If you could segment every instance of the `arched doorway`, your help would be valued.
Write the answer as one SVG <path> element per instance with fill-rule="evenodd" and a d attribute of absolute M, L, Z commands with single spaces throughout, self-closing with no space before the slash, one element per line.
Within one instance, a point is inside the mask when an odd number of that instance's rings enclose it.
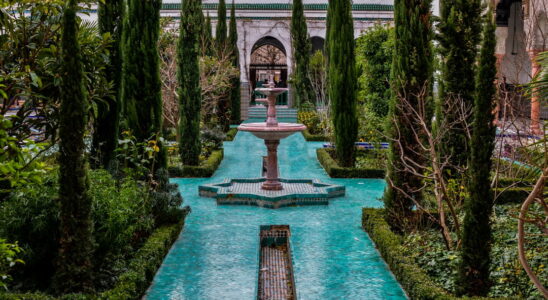
<path fill-rule="evenodd" d="M 315 53 L 317 51 L 322 51 L 323 53 L 324 49 L 325 39 L 321 37 L 317 36 L 313 36 L 315 37 L 311 37 L 310 40 L 312 47 L 311 46 L 312 53 Z"/>
<path fill-rule="evenodd" d="M 263 86 L 267 81 L 271 75 L 274 75 L 274 81 L 278 87 L 287 87 L 288 74 L 287 55 L 286 49 L 278 39 L 270 36 L 266 36 L 258 40 L 254 45 L 251 52 L 250 75 L 250 80 L 252 85 L 252 89 Z M 287 92 L 278 96 L 277 105 L 287 105 L 288 99 Z M 251 103 L 255 104 L 255 98 L 264 98 L 264 95 L 254 92 L 251 98 Z"/>

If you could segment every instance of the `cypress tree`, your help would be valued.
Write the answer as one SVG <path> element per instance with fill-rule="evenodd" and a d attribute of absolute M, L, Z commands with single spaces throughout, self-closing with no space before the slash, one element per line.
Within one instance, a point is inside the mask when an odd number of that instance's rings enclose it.
<path fill-rule="evenodd" d="M 343 167 L 353 167 L 355 160 L 355 142 L 357 137 L 358 123 L 356 112 L 356 102 L 357 82 L 355 60 L 355 48 L 353 24 L 353 19 L 351 13 L 351 4 L 349 0 L 332 0 L 329 6 L 330 23 L 328 28 L 329 36 L 328 52 L 329 56 L 328 68 L 329 72 L 328 85 L 335 136 L 336 152 L 337 158 Z"/>
<path fill-rule="evenodd" d="M 495 52 L 496 42 L 495 31 L 496 27 L 490 10 L 488 14 L 488 21 L 483 30 L 483 38 L 479 60 L 475 92 L 475 101 L 473 109 L 473 128 L 470 145 L 471 151 L 469 165 L 470 180 L 467 182 L 469 194 L 464 206 L 465 215 L 463 226 L 461 257 L 461 262 L 459 270 L 459 281 L 460 293 L 472 296 L 486 296 L 490 287 L 489 273 L 491 244 L 492 238 L 490 220 L 494 203 L 493 195 L 490 185 L 491 158 L 495 143 L 496 127 L 493 123 L 493 117 L 494 102 L 496 91 L 494 83 L 496 76 L 496 61 Z"/>
<path fill-rule="evenodd" d="M 216 31 L 215 42 L 217 51 L 217 55 L 220 59 L 222 57 L 226 54 L 227 42 L 227 35 L 226 12 L 226 5 L 225 0 L 219 0 L 218 10 L 217 15 L 218 13 L 218 22 L 216 27 Z"/>
<path fill-rule="evenodd" d="M 390 121 L 397 124 L 390 123 L 386 132 L 394 138 L 399 138 L 401 147 L 396 143 L 391 143 L 387 175 L 391 183 L 387 188 L 384 195 L 387 222 L 396 230 L 403 230 L 405 226 L 405 219 L 412 213 L 413 201 L 398 190 L 392 187 L 392 185 L 408 192 L 417 201 L 421 201 L 421 193 L 410 193 L 422 186 L 420 178 L 404 171 L 400 157 L 404 155 L 420 163 L 420 157 L 415 154 L 421 152 L 412 133 L 412 126 L 419 126 L 409 122 L 406 109 L 401 106 L 402 96 L 409 105 L 417 106 L 421 93 L 427 102 L 431 102 L 431 88 L 433 72 L 432 61 L 432 49 L 431 44 L 432 32 L 430 16 L 431 12 L 431 0 L 396 0 L 394 9 L 395 21 L 395 43 L 391 73 L 391 79 L 393 94 L 389 107 Z M 399 134 L 395 129 L 399 128 Z M 426 90 L 426 94 L 422 93 Z"/>
<path fill-rule="evenodd" d="M 177 56 L 178 56 L 178 68 L 177 77 L 179 85 L 179 108 L 180 113 L 179 132 L 180 139 L 179 144 L 181 158 L 183 165 L 199 165 L 199 156 L 201 151 L 200 134 L 200 124 L 201 94 L 199 64 L 199 37 L 204 28 L 199 28 L 197 20 L 202 12 L 200 0 L 183 0 L 182 7 Z"/>
<path fill-rule="evenodd" d="M 315 103 L 314 95 L 312 85 L 309 76 L 309 60 L 311 52 L 311 44 L 308 36 L 306 20 L 302 0 L 294 0 L 292 7 L 291 32 L 293 57 L 295 64 L 295 68 L 293 74 L 293 79 L 295 83 L 296 99 L 295 103 L 299 106 L 307 102 L 311 103 Z"/>
<path fill-rule="evenodd" d="M 99 24 L 99 29 L 101 34 L 110 33 L 112 42 L 109 48 L 109 59 L 110 63 L 105 70 L 105 76 L 109 82 L 113 82 L 113 97 L 104 99 L 104 103 L 99 103 L 97 109 L 97 116 L 95 120 L 92 144 L 93 146 L 91 155 L 94 167 L 102 167 L 107 168 L 110 162 L 114 157 L 114 152 L 117 146 L 119 127 L 121 105 L 120 100 L 120 86 L 122 66 L 120 43 L 122 31 L 124 4 L 124 0 L 106 0 L 104 3 L 100 2 L 98 12 Z"/>
<path fill-rule="evenodd" d="M 91 257 L 93 249 L 91 212 L 92 204 L 88 191 L 86 163 L 84 153 L 85 148 L 84 137 L 87 122 L 88 102 L 86 91 L 84 87 L 84 76 L 81 51 L 78 39 L 77 0 L 69 0 L 63 16 L 62 51 L 64 64 L 63 68 L 61 90 L 61 101 L 59 125 L 59 192 L 60 214 L 60 241 L 56 272 L 54 282 L 57 293 L 88 292 L 92 289 L 91 271 L 92 267 Z"/>
<path fill-rule="evenodd" d="M 229 32 L 228 43 L 230 47 L 231 51 L 231 58 L 232 64 L 236 69 L 240 70 L 239 54 L 238 43 L 237 45 L 238 40 L 237 27 L 235 9 L 234 0 L 233 0 L 231 9 L 231 13 L 229 25 Z M 241 92 L 240 85 L 241 85 L 239 76 L 236 76 L 232 81 L 231 100 L 230 98 L 231 108 L 231 123 L 240 123 L 241 119 L 240 108 Z"/>
<path fill-rule="evenodd" d="M 202 37 L 203 44 L 202 55 L 205 56 L 213 56 L 214 54 L 214 42 L 212 34 L 211 18 L 208 11 L 206 18 L 204 22 Z"/>
<path fill-rule="evenodd" d="M 442 61 L 439 104 L 437 108 L 438 120 L 444 119 L 451 123 L 458 118 L 454 110 L 449 109 L 446 104 L 459 100 L 472 107 L 474 100 L 475 78 L 474 79 L 477 48 L 480 42 L 481 26 L 481 0 L 442 0 L 440 4 L 439 44 Z M 469 157 L 469 143 L 463 124 L 457 124 L 448 134 L 441 146 L 442 157 L 451 156 L 451 164 L 456 167 L 465 167 Z M 455 169 L 448 168 L 453 178 L 458 175 Z"/>
<path fill-rule="evenodd" d="M 122 99 L 124 106 L 124 116 L 126 125 L 139 142 L 146 141 L 152 138 L 160 138 L 162 134 L 162 106 L 161 83 L 159 69 L 159 55 L 157 45 L 159 34 L 161 0 L 127 0 L 127 13 L 124 19 L 124 28 L 122 41 L 123 61 L 122 88 Z M 157 158 L 157 166 L 164 167 L 167 163 L 165 149 L 160 145 L 161 150 Z"/>
<path fill-rule="evenodd" d="M 216 29 L 216 35 L 215 39 L 217 52 L 217 57 L 220 59 L 226 59 L 230 54 L 230 45 L 228 45 L 227 36 L 226 8 L 225 0 L 220 0 L 218 8 L 218 21 Z M 226 132 L 230 129 L 230 119 L 231 97 L 230 92 L 227 94 L 220 98 L 217 104 L 217 119 L 220 126 L 223 131 Z"/>

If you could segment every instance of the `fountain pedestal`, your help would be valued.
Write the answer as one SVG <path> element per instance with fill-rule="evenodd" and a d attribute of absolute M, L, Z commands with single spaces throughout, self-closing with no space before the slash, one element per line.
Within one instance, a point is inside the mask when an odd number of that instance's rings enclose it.
<path fill-rule="evenodd" d="M 262 184 L 262 188 L 266 190 L 282 190 L 283 186 L 279 180 L 278 167 L 277 155 L 277 151 L 279 144 L 279 140 L 265 140 L 265 144 L 267 148 L 267 172 L 266 177 L 267 181 Z"/>

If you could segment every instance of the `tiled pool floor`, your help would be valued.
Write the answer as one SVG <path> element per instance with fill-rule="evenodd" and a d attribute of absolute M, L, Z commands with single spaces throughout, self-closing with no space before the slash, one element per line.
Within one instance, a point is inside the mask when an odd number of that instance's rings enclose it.
<path fill-rule="evenodd" d="M 346 197 L 333 199 L 328 206 L 309 206 L 272 209 L 249 206 L 217 206 L 215 199 L 198 197 L 198 185 L 219 182 L 227 178 L 254 178 L 260 176 L 262 156 L 266 154 L 264 143 L 247 132 L 239 132 L 234 142 L 225 143 L 225 157 L 219 169 L 211 179 L 173 179 L 178 183 L 186 205 L 190 205 L 192 209 L 180 238 L 174 245 L 156 276 L 145 298 L 149 300 L 171 299 L 176 300 L 224 299 L 245 300 L 255 299 L 258 273 L 258 234 L 260 225 L 275 224 L 290 224 L 297 293 L 300 299 L 406 299 L 404 293 L 375 249 L 371 241 L 361 228 L 361 207 L 380 207 L 383 203 L 377 200 L 382 194 L 385 184 L 384 180 L 346 179 L 330 179 L 317 161 L 315 151 L 323 143 L 307 143 L 299 133 L 282 141 L 279 148 L 280 175 L 285 178 L 317 178 L 324 182 L 346 185 Z"/>

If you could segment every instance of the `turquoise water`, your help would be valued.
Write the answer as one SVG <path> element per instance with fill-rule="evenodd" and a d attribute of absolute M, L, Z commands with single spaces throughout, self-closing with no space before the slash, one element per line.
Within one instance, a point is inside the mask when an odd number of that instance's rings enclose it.
<path fill-rule="evenodd" d="M 239 132 L 234 142 L 225 143 L 225 158 L 213 178 L 201 179 L 173 179 L 178 183 L 186 205 L 190 205 L 193 211 L 187 218 L 184 230 L 166 258 L 146 296 L 147 300 L 174 299 L 221 299 L 250 300 L 256 298 L 258 238 L 259 225 L 270 224 L 290 224 L 292 233 L 291 241 L 293 252 L 296 286 L 299 299 L 405 299 L 405 295 L 374 247 L 371 241 L 361 228 L 361 207 L 377 207 L 383 205 L 378 199 L 382 194 L 385 184 L 384 180 L 346 179 L 330 179 L 317 161 L 315 151 L 323 143 L 306 143 L 301 134 L 296 134 L 282 141 L 279 148 L 279 156 L 281 176 L 288 178 L 317 178 L 326 182 L 345 185 L 347 189 L 347 197 L 333 199 L 328 206 L 287 207 L 275 210 L 249 206 L 217 206 L 214 199 L 198 197 L 199 184 L 219 182 L 226 178 L 251 178 L 260 176 L 261 157 L 266 154 L 265 145 L 249 133 Z"/>

